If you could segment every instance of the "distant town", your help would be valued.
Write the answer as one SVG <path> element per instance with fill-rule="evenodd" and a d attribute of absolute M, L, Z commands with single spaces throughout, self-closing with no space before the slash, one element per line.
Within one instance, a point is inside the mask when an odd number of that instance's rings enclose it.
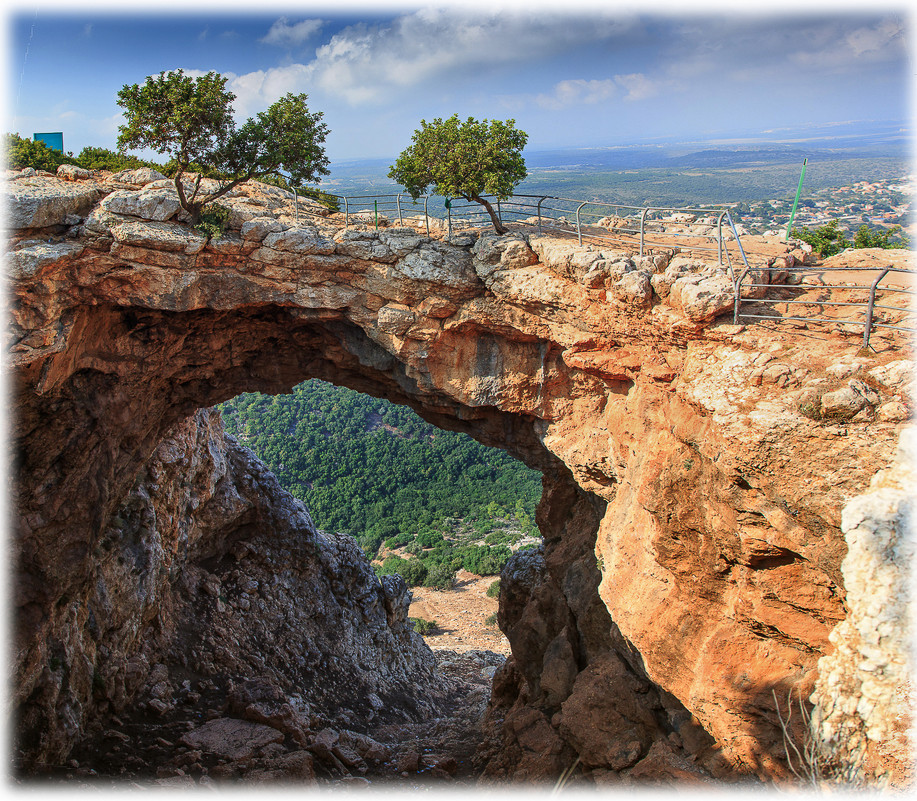
<path fill-rule="evenodd" d="M 917 231 L 911 212 L 911 199 L 915 184 L 915 175 L 893 180 L 861 181 L 841 187 L 820 189 L 806 193 L 800 198 L 793 223 L 794 228 L 818 228 L 838 219 L 840 228 L 852 234 L 865 224 L 872 228 L 889 228 L 901 225 L 904 234 L 913 239 Z M 792 212 L 793 202 L 791 198 L 738 204 L 731 209 L 732 218 L 752 234 L 784 234 Z"/>

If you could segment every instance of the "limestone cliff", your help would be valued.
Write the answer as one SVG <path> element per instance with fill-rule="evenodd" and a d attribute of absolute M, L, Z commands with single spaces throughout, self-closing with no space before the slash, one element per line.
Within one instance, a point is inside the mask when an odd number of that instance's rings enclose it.
<path fill-rule="evenodd" d="M 419 228 L 345 228 L 338 215 L 296 217 L 289 194 L 256 184 L 234 192 L 229 233 L 211 242 L 182 223 L 167 185 L 149 175 L 123 174 L 82 180 L 52 209 L 56 178 L 26 175 L 11 181 L 17 229 L 9 253 L 14 421 L 15 699 L 22 713 L 17 739 L 29 760 L 60 759 L 89 713 L 93 674 L 121 676 L 144 649 L 143 625 L 162 616 L 161 588 L 177 598 L 201 585 L 218 601 L 228 576 L 233 599 L 250 569 L 288 581 L 349 621 L 368 596 L 372 631 L 352 651 L 377 665 L 407 647 L 401 668 L 377 681 L 391 691 L 426 658 L 407 638 L 394 611 L 382 622 L 381 609 L 399 605 L 344 553 L 346 539 L 313 534 L 301 508 L 278 530 L 267 505 L 254 500 L 269 481 L 245 479 L 245 502 L 212 496 L 239 517 L 191 545 L 202 513 L 164 483 L 156 490 L 174 498 L 168 524 L 154 535 L 141 483 L 162 443 L 196 411 L 247 390 L 281 392 L 313 376 L 408 405 L 429 421 L 508 451 L 546 475 L 538 521 L 546 543 L 541 557 L 511 566 L 500 619 L 513 647 L 513 658 L 495 679 L 485 769 L 495 775 L 552 778 L 577 760 L 594 780 L 659 773 L 670 776 L 784 775 L 785 749 L 773 696 L 812 692 L 818 658 L 830 651 L 829 633 L 845 616 L 841 508 L 890 462 L 911 402 L 909 355 L 893 333 L 876 339 L 872 353 L 834 333 L 735 327 L 715 319 L 731 305 L 722 268 L 668 252 L 643 258 L 520 230 L 500 238 L 474 232 L 448 242 L 427 238 Z M 126 602 L 104 604 L 106 545 L 121 538 L 138 554 L 157 548 L 157 560 L 134 558 L 142 593 Z M 251 638 L 242 650 L 273 665 L 284 634 L 276 631 Z M 758 266 L 762 281 L 777 280 L 794 255 L 779 248 Z M 289 542 L 307 568 L 268 559 L 272 538 Z M 288 674 L 289 686 L 308 686 L 324 654 L 305 654 L 302 672 Z M 206 655 L 237 646 L 227 619 Z M 65 677 L 51 667 L 62 647 L 73 670 Z M 327 560 L 338 560 L 352 578 L 337 584 Z M 250 556 L 232 557 L 235 541 L 259 543 Z M 248 505 L 265 511 L 246 518 Z"/>

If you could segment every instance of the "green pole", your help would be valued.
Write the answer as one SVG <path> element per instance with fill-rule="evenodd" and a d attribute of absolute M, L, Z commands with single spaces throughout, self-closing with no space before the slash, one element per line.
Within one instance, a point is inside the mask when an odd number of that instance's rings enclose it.
<path fill-rule="evenodd" d="M 797 190 L 786 233 L 785 241 L 788 242 L 800 195 L 806 170 L 807 158 L 805 158 L 803 164 Z"/>
<path fill-rule="evenodd" d="M 378 230 L 378 209 L 377 205 L 378 201 L 374 200 L 374 214 L 375 230 Z"/>

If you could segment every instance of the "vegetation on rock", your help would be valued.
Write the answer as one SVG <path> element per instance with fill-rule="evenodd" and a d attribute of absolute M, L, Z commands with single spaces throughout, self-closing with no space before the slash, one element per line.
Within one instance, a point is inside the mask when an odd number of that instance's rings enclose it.
<path fill-rule="evenodd" d="M 389 177 L 402 185 L 415 200 L 431 186 L 436 194 L 449 198 L 461 198 L 481 204 L 487 210 L 497 233 L 504 234 L 506 230 L 485 194 L 493 195 L 500 199 L 507 199 L 527 174 L 521 152 L 527 142 L 527 134 L 515 128 L 515 121 L 484 120 L 480 121 L 470 117 L 462 123 L 456 114 L 444 121 L 439 117 L 431 123 L 421 120 L 421 127 L 414 133 L 412 145 L 402 152 L 388 173 Z"/>
<path fill-rule="evenodd" d="M 226 78 L 214 72 L 193 79 L 180 69 L 148 78 L 144 85 L 125 85 L 118 94 L 118 103 L 125 111 L 126 123 L 119 128 L 118 148 L 148 148 L 169 157 L 175 164 L 174 181 L 181 205 L 190 215 L 193 225 L 200 220 L 202 209 L 242 182 L 274 174 L 283 168 L 295 184 L 313 181 L 329 172 L 323 144 L 329 129 L 322 121 L 322 112 L 309 112 L 306 94 L 288 94 L 237 128 L 232 117 L 232 103 L 236 96 L 225 88 Z M 202 190 L 201 178 L 206 176 L 221 179 L 217 189 Z M 188 193 L 182 177 L 189 172 L 197 172 Z"/>

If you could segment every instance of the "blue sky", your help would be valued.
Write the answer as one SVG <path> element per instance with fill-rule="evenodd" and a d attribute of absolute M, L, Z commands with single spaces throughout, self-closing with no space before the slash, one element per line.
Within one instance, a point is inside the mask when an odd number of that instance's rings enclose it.
<path fill-rule="evenodd" d="M 800 2 L 683 4 L 678 7 L 646 0 L 638 5 L 570 0 L 553 3 L 467 0 L 463 3 L 271 3 L 238 5 L 209 2 L 135 4 L 130 13 L 106 3 L 14 3 L 6 7 L 5 128 L 28 136 L 37 131 L 64 131 L 65 148 L 76 153 L 87 144 L 114 148 L 121 114 L 115 96 L 123 84 L 142 83 L 147 76 L 179 67 L 192 74 L 216 70 L 227 76 L 240 121 L 254 114 L 287 92 L 306 92 L 311 110 L 323 112 L 331 133 L 326 144 L 331 161 L 394 156 L 407 145 L 420 120 L 452 115 L 515 120 L 529 135 L 528 151 L 561 147 L 600 147 L 667 139 L 690 140 L 778 134 L 783 128 L 861 120 L 910 120 L 913 64 L 908 4 Z"/>

